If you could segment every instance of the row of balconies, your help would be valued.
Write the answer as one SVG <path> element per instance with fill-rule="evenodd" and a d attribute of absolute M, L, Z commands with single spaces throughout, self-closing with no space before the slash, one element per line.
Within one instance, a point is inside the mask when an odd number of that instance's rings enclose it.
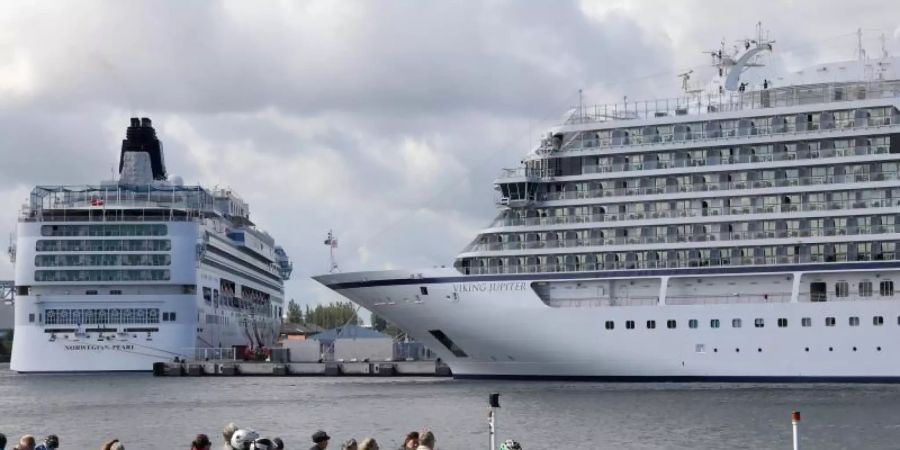
<path fill-rule="evenodd" d="M 664 269 L 716 267 L 813 263 L 844 262 L 856 261 L 861 262 L 876 260 L 896 260 L 898 255 L 894 252 L 883 252 L 872 255 L 861 254 L 851 260 L 847 254 L 821 255 L 795 255 L 773 256 L 715 258 L 693 258 L 681 260 L 635 261 L 612 261 L 581 263 L 575 262 L 555 264 L 524 264 L 496 265 L 492 266 L 484 265 L 456 266 L 459 270 L 466 274 L 497 274 L 563 272 L 573 272 L 611 270 Z"/>
<path fill-rule="evenodd" d="M 530 234 L 523 240 L 474 244 L 466 251 L 472 252 L 491 251 L 505 251 L 552 248 L 573 248 L 591 246 L 618 245 L 631 245 L 720 241 L 822 237 L 894 233 L 898 232 L 894 225 L 871 225 L 840 228 L 825 227 L 797 229 L 766 230 L 731 232 L 679 234 L 675 234 L 644 236 L 616 236 L 576 239 L 550 239 L 542 240 L 528 238 L 537 234 Z"/>
<path fill-rule="evenodd" d="M 618 187 L 606 189 L 596 189 L 577 191 L 567 191 L 542 193 L 538 195 L 538 201 L 568 200 L 608 197 L 647 195 L 655 195 L 667 193 L 678 193 L 705 192 L 719 190 L 739 190 L 833 184 L 886 181 L 898 179 L 898 172 L 881 172 L 872 174 L 854 174 L 773 179 L 749 180 L 743 181 L 679 184 L 677 179 L 674 184 L 669 184 L 664 187 L 653 186 L 647 187 Z M 633 180 L 637 186 L 643 180 Z"/>
<path fill-rule="evenodd" d="M 620 213 L 610 213 L 586 215 L 573 215 L 546 217 L 514 218 L 501 218 L 493 223 L 491 227 L 524 226 L 538 226 L 591 223 L 599 222 L 677 218 L 761 214 L 799 212 L 851 209 L 876 208 L 895 206 L 900 206 L 900 198 L 896 199 L 875 199 L 856 201 L 803 202 L 798 204 L 791 204 L 756 206 L 741 206 L 694 208 L 648 211 L 632 211 Z"/>
<path fill-rule="evenodd" d="M 753 154 L 722 156 L 711 156 L 699 159 L 689 158 L 675 158 L 667 160 L 600 165 L 583 165 L 583 174 L 624 172 L 635 171 L 725 165 L 815 159 L 841 157 L 860 156 L 889 153 L 889 148 L 885 146 L 856 146 L 852 147 L 812 150 L 803 152 L 781 152 L 761 155 Z"/>

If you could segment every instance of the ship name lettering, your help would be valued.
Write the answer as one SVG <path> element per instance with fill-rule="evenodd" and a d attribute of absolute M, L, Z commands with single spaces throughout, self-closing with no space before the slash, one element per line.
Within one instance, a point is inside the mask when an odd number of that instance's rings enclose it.
<path fill-rule="evenodd" d="M 476 283 L 455 283 L 453 286 L 454 293 L 458 293 L 479 292 L 484 293 L 493 292 L 522 291 L 526 289 L 527 283 L 525 282 L 480 282 Z"/>

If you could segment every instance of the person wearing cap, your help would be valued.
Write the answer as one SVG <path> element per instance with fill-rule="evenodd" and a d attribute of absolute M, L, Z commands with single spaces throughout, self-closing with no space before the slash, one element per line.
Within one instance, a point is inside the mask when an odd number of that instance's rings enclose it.
<path fill-rule="evenodd" d="M 330 438 L 325 431 L 319 430 L 312 435 L 312 440 L 315 444 L 309 450 L 324 450 L 327 448 Z"/>
<path fill-rule="evenodd" d="M 232 450 L 233 448 L 231 444 L 231 440 L 233 435 L 239 428 L 235 423 L 231 422 L 226 425 L 223 430 L 223 437 L 225 442 L 223 446 L 223 450 Z"/>
<path fill-rule="evenodd" d="M 34 450 L 55 450 L 59 448 L 59 440 L 58 436 L 51 434 L 46 437 L 44 441 L 36 446 Z"/>
<path fill-rule="evenodd" d="M 341 448 L 343 449 L 341 450 L 358 450 L 358 445 L 356 440 L 351 438 L 343 443 Z"/>
<path fill-rule="evenodd" d="M 283 441 L 280 437 L 276 437 L 272 439 L 274 446 L 274 450 L 284 450 L 284 445 Z"/>

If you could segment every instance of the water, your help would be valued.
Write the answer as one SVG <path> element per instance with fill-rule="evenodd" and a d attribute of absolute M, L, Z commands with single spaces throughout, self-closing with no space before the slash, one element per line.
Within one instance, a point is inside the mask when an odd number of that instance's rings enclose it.
<path fill-rule="evenodd" d="M 486 416 L 488 392 L 502 392 L 498 431 L 501 438 L 514 437 L 527 449 L 743 449 L 790 448 L 790 411 L 795 408 L 802 411 L 805 449 L 883 449 L 900 447 L 900 385 L 821 385 L 633 384 L 453 381 L 444 379 L 224 378 L 154 378 L 146 374 L 100 375 L 16 375 L 0 365 L 0 431 L 11 437 L 28 432 L 41 436 L 51 432 L 60 435 L 63 449 L 96 449 L 106 440 L 118 436 L 130 450 L 158 448 L 187 449 L 195 433 L 207 433 L 219 449 L 221 427 L 230 420 L 255 429 L 264 436 L 282 436 L 290 450 L 310 448 L 309 434 L 322 428 L 335 438 L 330 448 L 339 448 L 338 439 L 374 436 L 385 450 L 397 448 L 405 432 L 427 427 L 436 433 L 439 450 L 487 448 Z"/>

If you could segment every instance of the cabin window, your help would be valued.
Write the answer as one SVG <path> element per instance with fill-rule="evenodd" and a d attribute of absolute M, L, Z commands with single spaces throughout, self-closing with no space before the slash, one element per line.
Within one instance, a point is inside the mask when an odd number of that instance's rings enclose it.
<path fill-rule="evenodd" d="M 428 295 L 428 288 L 424 286 L 421 286 L 420 289 L 420 294 L 423 295 Z"/>
<path fill-rule="evenodd" d="M 84 293 L 86 293 L 86 295 L 97 295 L 98 293 L 98 291 L 96 290 L 88 290 Z"/>
<path fill-rule="evenodd" d="M 835 326 L 836 322 L 834 317 L 826 317 L 825 320 L 825 325 L 829 327 L 831 327 Z"/>
<path fill-rule="evenodd" d="M 741 319 L 737 318 L 736 318 L 732 320 L 732 327 L 735 328 L 741 328 L 742 324 L 742 323 Z"/>
<path fill-rule="evenodd" d="M 764 319 L 762 318 L 756 318 L 754 321 L 754 327 L 759 328 L 763 328 L 764 326 Z"/>
<path fill-rule="evenodd" d="M 35 321 L 35 314 L 33 313 L 29 313 L 29 322 L 32 323 Z"/>
<path fill-rule="evenodd" d="M 788 325 L 788 319 L 784 318 L 779 318 L 777 321 L 777 323 L 778 327 L 783 328 L 787 327 Z"/>
<path fill-rule="evenodd" d="M 690 319 L 689 322 L 689 328 L 694 329 L 698 328 L 698 321 L 695 319 Z"/>
<path fill-rule="evenodd" d="M 649 329 L 655 329 L 656 327 L 656 325 L 655 320 L 648 320 L 646 323 L 646 328 Z M 898 323 L 900 323 L 900 318 L 898 318 Z"/>
<path fill-rule="evenodd" d="M 676 320 L 668 320 L 667 323 L 667 328 L 670 329 L 675 329 L 677 326 Z"/>
<path fill-rule="evenodd" d="M 849 294 L 849 285 L 847 281 L 838 281 L 835 285 L 835 297 L 847 297 Z"/>
<path fill-rule="evenodd" d="M 605 328 L 608 330 L 613 330 L 614 328 L 614 321 L 606 321 L 605 324 Z"/>
<path fill-rule="evenodd" d="M 852 326 L 859 326 L 860 322 L 859 317 L 853 316 L 849 318 L 849 325 Z"/>
<path fill-rule="evenodd" d="M 894 285 L 892 280 L 884 280 L 880 282 L 880 296 L 894 296 Z"/>
<path fill-rule="evenodd" d="M 804 327 L 811 327 L 812 323 L 812 322 L 811 318 L 807 317 L 805 317 L 801 319 L 801 326 Z"/>
<path fill-rule="evenodd" d="M 710 322 L 710 328 L 718 328 L 720 327 L 720 323 L 719 319 L 711 319 Z"/>
<path fill-rule="evenodd" d="M 627 320 L 629 321 L 626 321 L 626 329 L 634 329 L 635 327 L 635 322 L 631 320 Z"/>
<path fill-rule="evenodd" d="M 883 316 L 874 316 L 873 319 L 873 325 L 875 326 L 879 326 L 883 325 L 884 321 L 884 320 Z"/>
<path fill-rule="evenodd" d="M 858 290 L 859 296 L 864 297 L 872 296 L 873 289 L 871 281 L 866 280 L 860 282 L 858 286 Z"/>
<path fill-rule="evenodd" d="M 110 290 L 109 293 L 111 295 L 122 295 L 122 290 L 114 289 L 115 290 Z"/>

